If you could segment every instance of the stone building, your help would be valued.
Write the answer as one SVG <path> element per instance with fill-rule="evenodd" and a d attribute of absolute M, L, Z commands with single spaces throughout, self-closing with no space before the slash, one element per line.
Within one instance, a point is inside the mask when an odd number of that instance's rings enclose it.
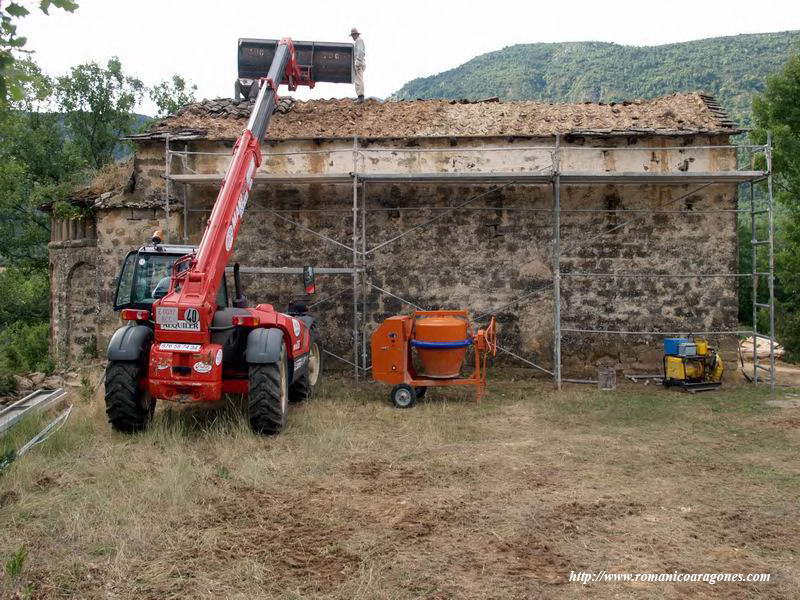
<path fill-rule="evenodd" d="M 599 362 L 649 372 L 660 365 L 660 335 L 603 333 L 597 331 L 734 331 L 737 327 L 737 277 L 684 277 L 701 273 L 734 274 L 737 269 L 737 184 L 755 175 L 737 170 L 737 154 L 729 138 L 741 131 L 709 96 L 693 93 L 633 102 L 565 105 L 533 103 L 419 101 L 354 104 L 351 100 L 282 101 L 269 129 L 263 159 L 236 246 L 236 258 L 244 270 L 248 298 L 284 307 L 302 288 L 297 270 L 308 264 L 319 268 L 317 306 L 328 350 L 347 361 L 369 366 L 367 336 L 385 316 L 419 307 L 467 307 L 475 315 L 496 314 L 507 359 L 552 370 L 555 325 L 554 298 L 559 297 L 563 373 L 577 375 L 593 372 Z M 133 138 L 135 153 L 127 186 L 81 200 L 93 213 L 79 221 L 54 220 L 50 247 L 53 303 L 53 351 L 61 360 L 74 360 L 93 339 L 101 352 L 119 321 L 112 308 L 117 272 L 125 253 L 146 242 L 154 229 L 167 229 L 170 242 L 198 243 L 230 155 L 232 143 L 246 123 L 251 105 L 224 99 L 192 104 Z M 733 336 L 711 337 L 729 351 L 736 348 Z M 328 366 L 348 364 L 331 358 Z"/>

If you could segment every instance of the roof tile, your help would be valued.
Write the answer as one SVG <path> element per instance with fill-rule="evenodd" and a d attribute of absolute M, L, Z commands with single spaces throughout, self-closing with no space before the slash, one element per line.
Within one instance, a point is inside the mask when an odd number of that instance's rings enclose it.
<path fill-rule="evenodd" d="M 606 135 L 621 135 L 644 132 L 667 135 L 702 133 L 736 134 L 741 131 L 712 97 L 699 93 L 683 93 L 651 99 L 609 103 L 558 104 L 534 102 L 503 102 L 491 101 L 471 102 L 438 100 L 384 101 L 370 100 L 360 105 L 349 99 L 296 101 L 283 97 L 269 128 L 267 138 L 275 140 L 318 138 L 407 138 L 427 137 L 552 136 L 556 134 L 583 134 L 594 132 Z M 189 105 L 151 127 L 149 131 L 131 139 L 162 138 L 167 134 L 186 139 L 235 139 L 243 129 L 252 108 L 252 102 L 227 99 L 215 99 Z"/>

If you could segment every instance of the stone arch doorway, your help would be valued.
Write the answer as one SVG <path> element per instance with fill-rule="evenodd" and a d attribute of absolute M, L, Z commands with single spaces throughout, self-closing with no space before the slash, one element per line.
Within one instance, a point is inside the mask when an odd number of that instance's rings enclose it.
<path fill-rule="evenodd" d="M 73 364 L 81 360 L 93 358 L 97 355 L 96 336 L 97 332 L 96 267 L 86 262 L 80 262 L 73 266 L 67 279 L 66 291 L 67 297 L 66 315 L 67 325 L 66 362 Z"/>

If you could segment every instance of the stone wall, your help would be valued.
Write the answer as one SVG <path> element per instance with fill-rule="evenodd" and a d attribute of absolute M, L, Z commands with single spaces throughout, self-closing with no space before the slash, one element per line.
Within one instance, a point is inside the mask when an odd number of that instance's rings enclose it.
<path fill-rule="evenodd" d="M 97 250 L 96 227 L 94 218 L 71 219 L 53 218 L 51 229 L 51 240 L 49 246 L 51 290 L 51 334 L 52 338 L 51 349 L 56 360 L 62 363 L 72 363 L 93 355 L 97 352 L 96 332 L 99 319 L 99 307 L 97 295 Z"/>
<path fill-rule="evenodd" d="M 419 225 L 413 232 L 368 254 L 355 299 L 360 309 L 366 299 L 364 325 L 368 335 L 386 316 L 410 310 L 411 306 L 372 285 L 426 308 L 469 308 L 474 314 L 495 313 L 500 321 L 502 345 L 545 367 L 552 366 L 553 316 L 552 287 L 552 191 L 549 185 L 424 184 L 368 184 L 359 190 L 358 202 L 368 210 L 357 232 L 356 247 L 369 249 Z M 642 330 L 736 330 L 737 282 L 734 278 L 692 279 L 581 277 L 578 273 L 735 273 L 737 245 L 735 213 L 696 215 L 673 212 L 679 210 L 728 210 L 736 208 L 736 186 L 717 184 L 700 189 L 699 185 L 577 185 L 562 187 L 562 272 L 572 272 L 562 280 L 562 320 L 564 328 Z M 255 186 L 236 246 L 236 259 L 244 266 L 275 267 L 352 267 L 353 252 L 308 232 L 308 228 L 348 246 L 353 244 L 352 184 L 261 185 Z M 391 173 L 438 172 L 532 171 L 551 168 L 553 139 L 450 139 L 361 141 L 354 165 L 361 172 Z M 735 167 L 734 152 L 693 147 L 726 144 L 728 139 L 699 136 L 691 138 L 566 138 L 560 141 L 560 162 L 562 170 L 660 172 L 729 170 Z M 144 243 L 155 228 L 165 226 L 163 209 L 134 209 L 110 206 L 97 213 L 98 334 L 101 348 L 119 323 L 111 311 L 116 275 L 124 253 Z M 591 372 L 599 361 L 652 372 L 660 363 L 660 336 L 627 337 L 565 332 L 563 342 L 565 373 L 579 375 Z M 268 145 L 262 172 L 307 174 L 346 173 L 354 170 L 353 140 L 299 141 Z M 329 349 L 352 360 L 353 295 L 351 274 L 318 275 L 318 300 L 337 295 L 316 307 Z M 172 241 L 198 242 L 219 184 L 172 185 Z M 163 206 L 164 143 L 141 142 L 136 155 L 136 201 Z M 299 275 L 244 275 L 244 284 L 250 301 L 274 303 L 280 309 L 303 290 Z M 171 172 L 223 172 L 227 157 L 202 153 L 229 152 L 229 144 L 197 141 L 172 146 L 197 153 L 173 160 Z M 184 200 L 190 208 L 185 232 L 181 210 Z M 621 213 L 637 209 L 662 209 L 655 213 Z M 460 210 L 448 210 L 473 199 Z"/>

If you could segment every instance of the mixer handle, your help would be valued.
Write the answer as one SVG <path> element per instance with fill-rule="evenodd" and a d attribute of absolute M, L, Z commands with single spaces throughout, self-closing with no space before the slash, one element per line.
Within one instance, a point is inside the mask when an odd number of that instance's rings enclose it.
<path fill-rule="evenodd" d="M 482 330 L 484 339 L 486 343 L 487 349 L 494 357 L 497 353 L 497 342 L 496 317 L 492 316 L 488 327 L 484 330 Z"/>

